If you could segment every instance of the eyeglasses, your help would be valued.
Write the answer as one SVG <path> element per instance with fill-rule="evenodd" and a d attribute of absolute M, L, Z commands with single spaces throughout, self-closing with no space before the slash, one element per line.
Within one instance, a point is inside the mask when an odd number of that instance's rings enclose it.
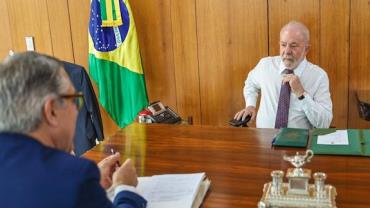
<path fill-rule="evenodd" d="M 79 111 L 83 106 L 84 104 L 83 93 L 79 92 L 76 93 L 72 94 L 63 94 L 59 96 L 60 98 L 65 99 L 72 99 L 72 101 L 76 106 Z"/>

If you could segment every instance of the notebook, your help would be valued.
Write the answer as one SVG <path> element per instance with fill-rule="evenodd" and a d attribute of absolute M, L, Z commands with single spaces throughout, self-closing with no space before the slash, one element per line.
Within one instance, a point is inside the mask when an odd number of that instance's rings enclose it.
<path fill-rule="evenodd" d="M 308 137 L 309 133 L 308 129 L 290 128 L 281 128 L 273 140 L 272 143 L 273 146 L 277 146 L 294 147 L 306 147 L 307 145 Z"/>

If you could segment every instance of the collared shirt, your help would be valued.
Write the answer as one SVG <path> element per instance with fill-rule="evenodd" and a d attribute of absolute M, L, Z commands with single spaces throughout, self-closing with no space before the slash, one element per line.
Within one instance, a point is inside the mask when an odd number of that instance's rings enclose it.
<path fill-rule="evenodd" d="M 289 112 L 288 127 L 295 128 L 310 128 L 314 127 L 321 128 L 328 128 L 332 119 L 332 103 L 329 90 L 329 80 L 325 71 L 318 66 L 308 62 L 305 58 L 294 70 L 294 74 L 298 76 L 305 91 L 305 98 L 301 100 L 293 93 L 291 93 Z M 258 96 L 261 92 L 261 99 L 256 120 L 256 127 L 261 128 L 274 128 L 279 98 L 280 90 L 282 82 L 282 74 L 285 69 L 285 67 L 280 56 L 262 58 L 253 71 L 250 71 L 245 82 L 244 93 L 244 97 L 246 102 L 246 106 L 256 106 Z"/>

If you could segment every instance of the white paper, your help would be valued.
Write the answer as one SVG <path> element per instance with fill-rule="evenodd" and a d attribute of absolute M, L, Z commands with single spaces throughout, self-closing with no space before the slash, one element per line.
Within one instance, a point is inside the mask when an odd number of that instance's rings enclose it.
<path fill-rule="evenodd" d="M 175 174 L 161 175 L 153 176 L 149 178 L 139 178 L 139 183 L 137 187 L 138 191 L 148 202 L 148 208 L 174 208 L 172 207 L 181 208 L 191 208 L 201 183 L 205 177 L 205 173 L 198 173 L 194 174 Z"/>
<path fill-rule="evenodd" d="M 318 137 L 317 144 L 330 145 L 347 145 L 349 144 L 348 139 L 348 135 L 347 130 L 336 130 L 338 131 L 329 134 L 323 135 L 319 135 Z"/>
<path fill-rule="evenodd" d="M 146 199 L 148 203 L 146 208 L 199 208 L 203 200 L 206 193 L 210 186 L 211 181 L 206 177 L 205 173 L 195 173 L 193 174 L 174 174 L 156 175 L 149 177 L 139 177 L 138 179 L 137 192 Z M 107 195 L 110 200 L 113 201 L 114 194 L 114 190 L 112 187 L 107 190 Z"/>

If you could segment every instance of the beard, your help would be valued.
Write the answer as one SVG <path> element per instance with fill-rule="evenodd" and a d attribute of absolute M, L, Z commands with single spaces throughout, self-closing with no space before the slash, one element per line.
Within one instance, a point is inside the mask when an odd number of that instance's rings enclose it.
<path fill-rule="evenodd" d="M 292 55 L 294 54 L 287 54 L 283 53 L 281 56 L 283 62 L 285 67 L 289 69 L 293 69 L 297 67 L 302 61 L 305 57 L 305 53 L 302 53 L 300 57 L 294 56 Z"/>
<path fill-rule="evenodd" d="M 295 58 L 291 57 L 282 57 L 283 62 L 285 66 L 286 67 L 290 69 L 291 69 L 295 68 L 298 64 L 297 65 L 297 60 Z"/>

